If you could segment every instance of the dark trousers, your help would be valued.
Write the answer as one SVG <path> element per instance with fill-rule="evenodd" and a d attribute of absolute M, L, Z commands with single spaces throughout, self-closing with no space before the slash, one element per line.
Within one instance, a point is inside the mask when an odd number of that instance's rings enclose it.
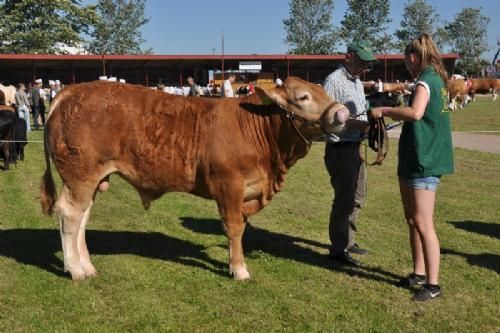
<path fill-rule="evenodd" d="M 39 127 L 38 122 L 38 117 L 40 113 L 40 107 L 38 106 L 33 106 L 32 109 L 32 113 L 34 121 L 34 126 L 35 130 L 38 130 Z"/>
<path fill-rule="evenodd" d="M 329 232 L 330 240 L 332 244 L 331 250 L 335 253 L 340 253 L 355 243 L 355 234 L 357 230 L 357 219 L 360 211 L 365 201 L 366 193 L 366 169 L 365 165 L 361 159 L 359 151 L 360 143 L 336 143 L 338 144 L 326 143 L 324 162 L 330 177 L 330 181 L 334 191 L 334 197 L 330 217 Z"/>
<path fill-rule="evenodd" d="M 44 104 L 41 104 L 40 107 L 40 114 L 42 125 L 45 126 L 45 109 L 46 109 Z"/>

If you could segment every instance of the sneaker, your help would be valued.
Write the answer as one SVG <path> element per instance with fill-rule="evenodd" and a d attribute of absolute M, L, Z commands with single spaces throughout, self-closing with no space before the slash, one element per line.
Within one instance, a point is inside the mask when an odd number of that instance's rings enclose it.
<path fill-rule="evenodd" d="M 369 251 L 361 248 L 359 246 L 356 242 L 354 245 L 353 245 L 346 249 L 349 253 L 361 255 L 365 255 L 369 254 Z"/>
<path fill-rule="evenodd" d="M 434 285 L 424 284 L 417 292 L 413 297 L 412 299 L 413 301 L 424 302 L 429 301 L 438 297 L 441 295 L 441 289 L 439 285 Z"/>
<path fill-rule="evenodd" d="M 425 284 L 426 280 L 426 279 L 425 275 L 418 275 L 414 273 L 410 273 L 407 277 L 401 278 L 398 284 L 400 287 L 407 288 L 411 288 L 417 286 L 421 286 Z"/>
<path fill-rule="evenodd" d="M 332 260 L 335 261 L 341 265 L 355 266 L 357 267 L 361 266 L 361 262 L 351 257 L 347 251 L 345 251 L 341 253 L 337 253 L 331 252 L 329 257 L 331 261 Z"/>

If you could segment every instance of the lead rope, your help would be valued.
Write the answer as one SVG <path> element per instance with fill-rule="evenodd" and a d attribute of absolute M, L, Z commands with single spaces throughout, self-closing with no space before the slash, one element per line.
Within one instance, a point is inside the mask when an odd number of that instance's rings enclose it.
<path fill-rule="evenodd" d="M 383 117 L 376 119 L 370 116 L 369 117 L 368 145 L 372 150 L 377 151 L 377 156 L 374 162 L 370 163 L 367 162 L 367 159 L 365 159 L 365 163 L 369 165 L 382 165 L 383 162 L 389 150 L 389 140 L 388 136 L 387 131 Z M 365 156 L 367 155 L 365 151 Z"/>
<path fill-rule="evenodd" d="M 293 121 L 295 118 L 295 114 L 292 112 L 288 112 L 287 111 L 286 116 L 290 121 L 298 136 L 309 146 L 311 146 L 311 141 L 310 141 L 303 136 L 303 135 L 300 131 L 295 124 L 295 122 Z"/>

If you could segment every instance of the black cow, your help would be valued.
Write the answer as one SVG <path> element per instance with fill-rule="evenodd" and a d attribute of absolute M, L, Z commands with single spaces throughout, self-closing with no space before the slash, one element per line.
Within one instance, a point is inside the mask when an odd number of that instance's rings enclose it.
<path fill-rule="evenodd" d="M 386 107 L 394 107 L 399 106 L 405 102 L 402 103 L 401 95 L 392 93 L 387 93 L 377 92 L 375 93 L 370 95 L 366 97 L 366 98 L 369 103 L 370 108 L 381 107 L 385 106 Z"/>
<path fill-rule="evenodd" d="M 14 142 L 16 134 L 17 128 L 18 117 L 14 109 L 11 107 L 3 105 L 0 105 L 0 153 L 3 153 L 4 165 L 4 169 L 8 171 L 10 162 L 15 162 L 17 159 L 17 149 Z"/>
<path fill-rule="evenodd" d="M 16 140 L 15 147 L 16 153 L 19 158 L 19 160 L 23 161 L 25 156 L 24 155 L 24 149 L 27 143 L 27 125 L 26 120 L 18 117 L 17 122 L 17 124 L 15 132 L 15 142 Z M 16 113 L 17 117 L 20 114 Z"/>

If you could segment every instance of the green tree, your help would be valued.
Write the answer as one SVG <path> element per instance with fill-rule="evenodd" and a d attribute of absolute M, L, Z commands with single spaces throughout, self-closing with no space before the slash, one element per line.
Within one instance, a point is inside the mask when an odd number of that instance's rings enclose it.
<path fill-rule="evenodd" d="M 364 39 L 369 42 L 375 52 L 382 52 L 387 49 L 388 38 L 392 44 L 392 37 L 387 37 L 386 26 L 391 21 L 389 18 L 389 0 L 347 0 L 348 8 L 341 23 L 341 36 L 347 45 L 354 40 Z"/>
<path fill-rule="evenodd" d="M 472 75 L 473 74 L 477 76 L 482 67 L 480 56 L 484 52 L 488 50 L 487 37 L 487 27 L 490 19 L 481 14 L 481 8 L 476 8 L 468 7 L 463 9 L 457 14 L 456 14 L 453 21 L 445 26 L 448 36 L 448 40 L 451 46 L 451 51 L 459 54 L 460 58 L 457 64 L 457 70 L 465 74 Z"/>
<path fill-rule="evenodd" d="M 335 52 L 335 29 L 332 24 L 332 17 L 334 6 L 333 0 L 290 0 L 289 18 L 283 21 L 286 32 L 285 42 L 290 45 L 288 52 L 292 54 L 331 54 Z"/>
<path fill-rule="evenodd" d="M 437 27 L 436 27 L 439 21 L 439 15 L 435 14 L 436 10 L 432 5 L 428 4 L 426 0 L 411 0 L 404 6 L 403 18 L 400 24 L 402 28 L 396 30 L 395 34 L 398 40 L 397 44 L 400 51 L 403 51 L 408 42 L 413 39 L 418 37 L 422 33 L 427 33 L 435 38 Z"/>
<path fill-rule="evenodd" d="M 64 53 L 56 45 L 62 43 L 72 47 L 79 47 L 84 40 L 82 35 L 88 32 L 90 27 L 95 21 L 95 6 L 82 6 L 79 0 L 63 0 L 51 1 L 29 0 L 5 0 L 0 2 L 0 53 L 35 53 L 39 54 L 58 53 Z"/>
<path fill-rule="evenodd" d="M 145 8 L 146 0 L 99 0 L 97 6 L 98 22 L 96 23 L 95 28 L 91 35 L 93 39 L 90 44 L 90 49 L 91 53 L 100 54 L 139 54 L 152 53 L 151 49 L 144 50 L 140 47 L 145 41 L 140 30 L 142 26 L 149 22 L 149 19 L 145 17 Z"/>

